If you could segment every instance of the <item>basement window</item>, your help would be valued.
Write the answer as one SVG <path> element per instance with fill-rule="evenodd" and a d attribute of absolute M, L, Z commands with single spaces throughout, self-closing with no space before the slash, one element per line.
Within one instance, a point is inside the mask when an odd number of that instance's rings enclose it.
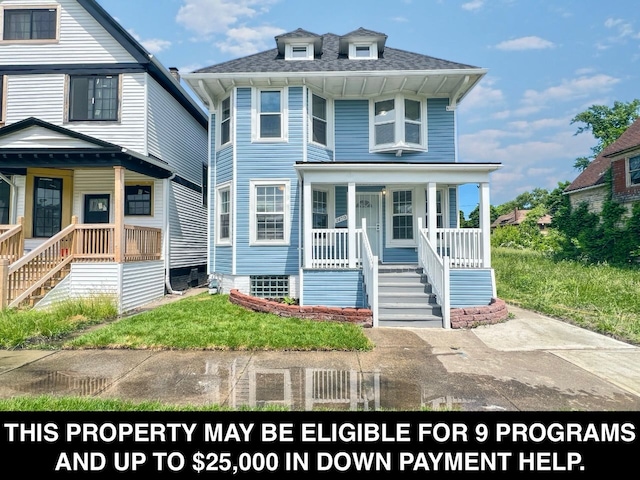
<path fill-rule="evenodd" d="M 289 296 L 289 276 L 273 275 L 269 276 L 250 276 L 250 290 L 251 296 L 263 298 L 283 298 Z"/>

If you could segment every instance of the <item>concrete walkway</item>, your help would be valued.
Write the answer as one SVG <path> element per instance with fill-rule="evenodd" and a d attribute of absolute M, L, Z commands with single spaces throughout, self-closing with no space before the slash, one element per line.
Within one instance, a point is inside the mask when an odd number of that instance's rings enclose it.
<path fill-rule="evenodd" d="M 425 408 L 471 411 L 640 411 L 640 348 L 535 313 L 509 306 L 515 317 L 501 324 L 465 330 L 420 329 L 383 327 L 365 330 L 376 346 L 371 352 L 265 352 L 120 350 L 52 351 L 0 351 L 0 398 L 40 394 L 89 396 L 137 401 L 149 400 L 181 405 L 219 404 L 232 407 L 280 404 L 294 410 L 332 409 L 371 410 L 414 410 Z M 180 299 L 168 298 L 159 303 Z"/>

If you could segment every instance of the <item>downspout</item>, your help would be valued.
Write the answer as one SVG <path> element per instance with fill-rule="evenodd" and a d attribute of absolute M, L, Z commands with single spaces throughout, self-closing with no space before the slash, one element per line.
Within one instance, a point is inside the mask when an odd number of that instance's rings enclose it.
<path fill-rule="evenodd" d="M 11 194 L 11 212 L 9 220 L 10 225 L 17 222 L 17 186 L 7 177 L 0 172 L 0 179 L 6 182 L 10 186 Z"/>
<path fill-rule="evenodd" d="M 165 232 L 163 245 L 165 256 L 165 286 L 169 294 L 182 295 L 185 293 L 183 292 L 174 290 L 171 285 L 170 278 L 170 232 L 169 209 L 171 191 L 170 190 L 170 183 L 176 175 L 173 172 L 169 178 L 165 179 L 164 212 L 164 230 Z"/>

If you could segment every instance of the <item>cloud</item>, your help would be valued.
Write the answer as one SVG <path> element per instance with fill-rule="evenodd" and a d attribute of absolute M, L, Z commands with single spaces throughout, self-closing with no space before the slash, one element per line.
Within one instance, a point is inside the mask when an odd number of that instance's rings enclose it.
<path fill-rule="evenodd" d="M 134 30 L 130 29 L 129 32 L 135 39 L 143 45 L 146 50 L 153 54 L 157 54 L 162 51 L 167 49 L 172 45 L 171 41 L 160 39 L 149 39 L 143 40 Z"/>
<path fill-rule="evenodd" d="M 523 98 L 523 104 L 527 106 L 540 106 L 548 104 L 550 102 L 574 100 L 591 95 L 609 91 L 621 80 L 606 74 L 597 74 L 590 76 L 580 76 L 574 79 L 562 81 L 561 85 L 550 87 L 542 91 L 530 90 L 525 91 Z"/>
<path fill-rule="evenodd" d="M 263 26 L 254 28 L 245 27 L 235 28 L 228 30 L 226 40 L 215 43 L 222 52 L 230 54 L 234 56 L 242 56 L 249 55 L 264 50 L 273 46 L 273 38 L 278 35 L 286 32 L 282 29 L 269 26 Z"/>
<path fill-rule="evenodd" d="M 405 23 L 409 21 L 406 17 L 398 16 L 391 18 L 392 21 L 399 23 Z"/>
<path fill-rule="evenodd" d="M 502 91 L 498 89 L 492 88 L 492 82 L 488 81 L 486 86 L 481 84 L 477 85 L 463 100 L 460 104 L 461 110 L 466 111 L 473 109 L 499 105 L 504 103 L 504 95 Z"/>
<path fill-rule="evenodd" d="M 496 48 L 500 50 L 511 51 L 536 50 L 554 48 L 555 44 L 552 42 L 536 36 L 528 36 L 502 42 L 496 45 Z"/>
<path fill-rule="evenodd" d="M 207 39 L 214 34 L 224 34 L 235 25 L 245 19 L 252 19 L 268 11 L 269 7 L 279 0 L 183 0 L 184 4 L 179 9 L 176 20 L 179 24 L 196 33 L 201 39 Z"/>
<path fill-rule="evenodd" d="M 481 8 L 484 4 L 484 0 L 472 0 L 468 2 L 463 4 L 462 7 L 464 10 L 471 11 L 477 10 Z"/>

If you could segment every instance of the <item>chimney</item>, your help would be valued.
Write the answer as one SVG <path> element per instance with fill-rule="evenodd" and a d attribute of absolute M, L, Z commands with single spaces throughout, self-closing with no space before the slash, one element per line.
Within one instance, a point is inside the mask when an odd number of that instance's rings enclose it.
<path fill-rule="evenodd" d="M 171 74 L 176 80 L 176 81 L 180 82 L 180 78 L 179 69 L 175 67 L 170 67 L 169 70 Z"/>

